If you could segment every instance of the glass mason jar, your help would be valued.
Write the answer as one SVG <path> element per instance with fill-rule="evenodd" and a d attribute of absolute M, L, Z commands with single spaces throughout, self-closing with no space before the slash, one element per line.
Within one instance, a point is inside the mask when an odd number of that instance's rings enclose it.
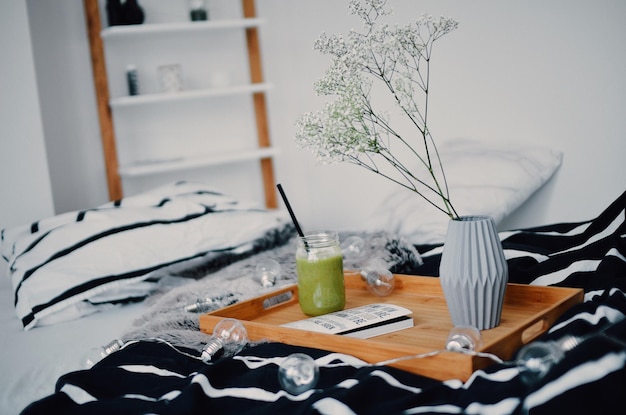
<path fill-rule="evenodd" d="M 296 253 L 296 263 L 299 303 L 303 312 L 311 317 L 341 310 L 345 307 L 345 292 L 343 266 L 343 258 L 337 233 L 324 231 L 312 233 L 299 238 Z"/>

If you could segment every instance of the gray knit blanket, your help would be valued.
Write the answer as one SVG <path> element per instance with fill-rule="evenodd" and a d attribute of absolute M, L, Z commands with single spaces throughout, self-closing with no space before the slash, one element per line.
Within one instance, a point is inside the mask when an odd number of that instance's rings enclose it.
<path fill-rule="evenodd" d="M 200 351 L 206 343 L 207 335 L 199 331 L 199 315 L 296 283 L 295 258 L 297 238 L 293 237 L 281 244 L 207 274 L 183 278 L 172 276 L 162 278 L 159 290 L 147 299 L 149 309 L 127 329 L 121 340 L 125 341 L 158 339 L 179 347 L 194 349 Z M 364 244 L 359 254 L 347 254 L 344 249 L 344 268 L 349 269 L 361 269 L 368 266 L 383 267 L 394 272 L 406 271 L 418 266 L 423 262 L 415 247 L 401 237 L 384 233 L 371 234 L 340 234 L 340 241 L 346 241 L 350 236 L 360 238 Z M 254 277 L 256 265 L 267 259 L 273 259 L 281 265 L 281 272 L 274 286 L 265 289 Z"/>

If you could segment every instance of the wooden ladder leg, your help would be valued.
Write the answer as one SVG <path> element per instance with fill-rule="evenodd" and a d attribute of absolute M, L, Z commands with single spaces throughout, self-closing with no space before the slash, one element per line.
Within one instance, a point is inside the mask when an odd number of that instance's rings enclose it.
<path fill-rule="evenodd" d="M 256 27 L 246 28 L 246 34 L 251 82 L 254 83 L 263 83 L 263 78 L 258 31 Z M 265 94 L 262 92 L 253 93 L 253 98 L 256 120 L 258 142 L 259 148 L 266 148 L 271 147 L 268 124 Z M 265 203 L 267 208 L 278 208 L 274 176 L 273 161 L 271 157 L 267 157 L 260 160 L 265 196 Z M 244 18 L 252 18 L 256 16 L 255 4 L 254 0 L 242 0 Z"/>
<path fill-rule="evenodd" d="M 99 9 L 97 0 L 84 0 L 84 8 L 88 34 L 96 97 L 101 136 L 107 181 L 109 196 L 109 200 L 118 200 L 122 198 L 123 194 L 121 178 L 119 174 L 119 166 L 111 110 L 109 104 L 109 91 L 106 70 L 103 43 L 100 34 L 102 28 Z"/>

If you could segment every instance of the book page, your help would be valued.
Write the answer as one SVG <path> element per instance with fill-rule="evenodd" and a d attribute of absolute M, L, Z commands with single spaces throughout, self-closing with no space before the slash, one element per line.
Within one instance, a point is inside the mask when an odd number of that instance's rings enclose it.
<path fill-rule="evenodd" d="M 340 334 L 344 332 L 367 328 L 378 325 L 384 325 L 384 321 L 393 321 L 398 318 L 412 314 L 411 310 L 392 304 L 377 303 L 344 310 L 281 325 L 285 327 L 331 334 Z"/>

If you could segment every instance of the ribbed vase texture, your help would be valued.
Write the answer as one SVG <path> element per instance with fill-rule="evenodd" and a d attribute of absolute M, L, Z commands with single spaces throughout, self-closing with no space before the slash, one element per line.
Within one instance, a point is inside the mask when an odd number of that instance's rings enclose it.
<path fill-rule="evenodd" d="M 440 281 L 452 321 L 455 326 L 464 325 L 473 326 L 480 330 L 493 328 L 500 324 L 504 296 L 508 279 L 508 267 L 493 218 L 485 216 L 467 216 L 449 222 L 447 236 L 444 244 L 440 267 Z"/>

